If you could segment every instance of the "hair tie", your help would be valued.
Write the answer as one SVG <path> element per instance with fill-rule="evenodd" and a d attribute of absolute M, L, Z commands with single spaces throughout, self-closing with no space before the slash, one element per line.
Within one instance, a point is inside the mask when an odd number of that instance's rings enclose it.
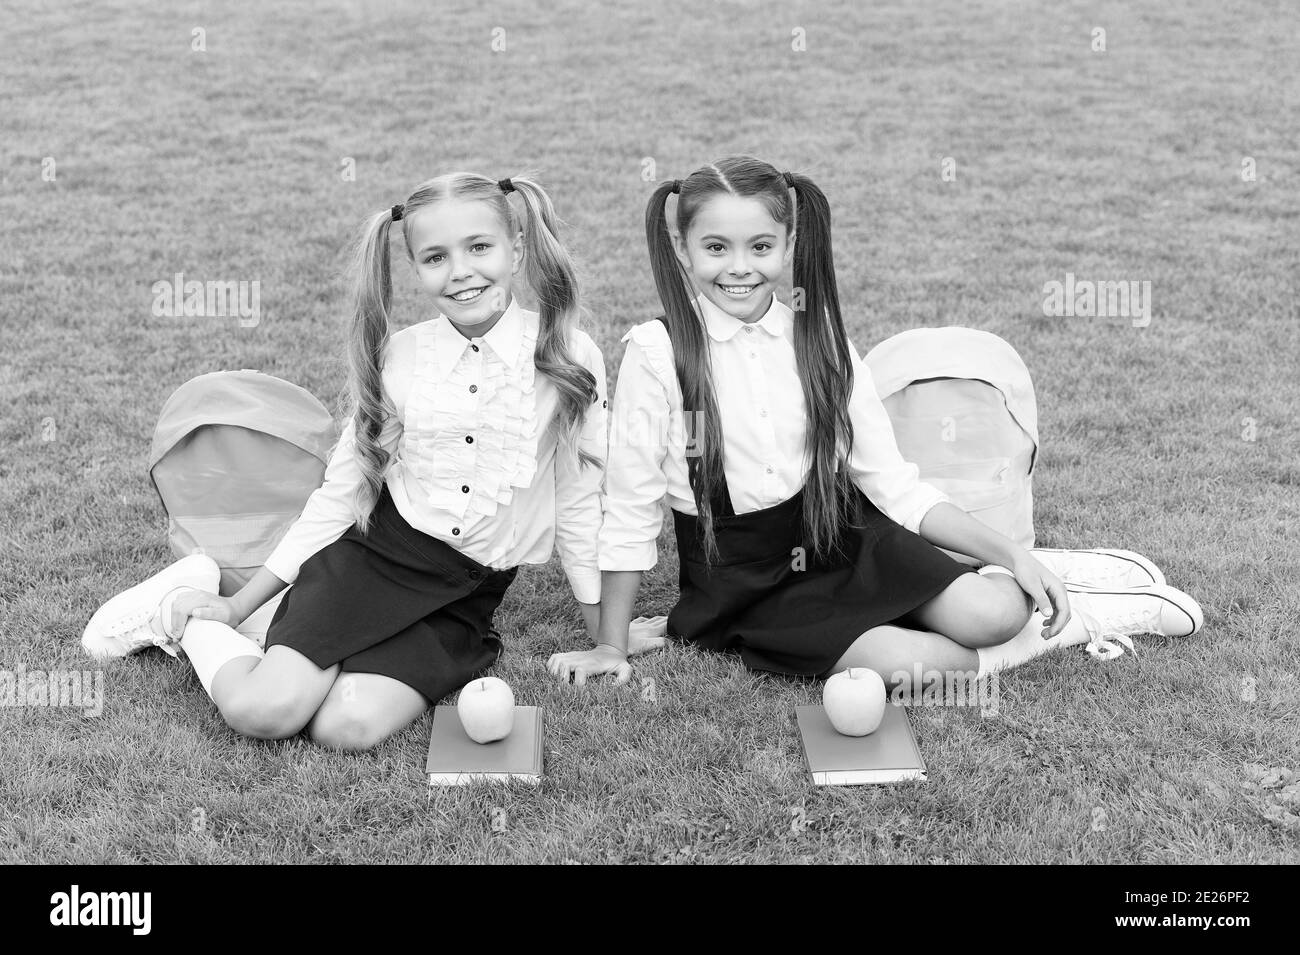
<path fill-rule="evenodd" d="M 508 194 L 515 191 L 515 187 L 510 178 L 506 178 L 498 181 L 497 186 L 503 193 Z"/>
<path fill-rule="evenodd" d="M 393 206 L 390 211 L 392 221 L 395 222 L 402 220 L 404 216 L 404 205 L 400 203 Z"/>
<path fill-rule="evenodd" d="M 682 179 L 675 179 L 672 184 L 671 191 L 674 194 L 680 194 L 682 186 Z"/>
<path fill-rule="evenodd" d="M 793 173 L 787 171 L 781 174 L 787 187 L 788 188 L 793 189 L 795 185 L 795 178 Z"/>

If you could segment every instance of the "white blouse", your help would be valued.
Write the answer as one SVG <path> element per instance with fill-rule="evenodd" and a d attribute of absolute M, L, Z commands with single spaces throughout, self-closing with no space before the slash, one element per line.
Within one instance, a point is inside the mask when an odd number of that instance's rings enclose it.
<path fill-rule="evenodd" d="M 546 562 L 556 547 L 576 599 L 593 604 L 601 599 L 596 540 L 600 523 L 601 466 L 580 467 L 575 454 L 557 454 L 556 415 L 559 395 L 550 380 L 536 372 L 533 362 L 540 316 L 521 308 L 515 299 L 485 336 L 467 339 L 442 315 L 392 334 L 382 364 L 383 399 L 389 413 L 378 442 L 392 455 L 385 480 L 399 513 L 412 527 L 438 539 L 493 570 Z M 340 537 L 355 522 L 351 502 L 362 481 L 351 417 L 330 459 L 322 487 L 311 494 L 302 514 L 264 564 L 278 578 L 293 583 L 304 560 Z M 588 334 L 576 329 L 569 334 L 570 356 L 594 374 L 599 396 L 587 413 L 578 446 L 603 463 L 607 455 L 606 377 L 602 355 Z"/>
<path fill-rule="evenodd" d="M 792 310 L 775 299 L 762 319 L 748 324 L 726 314 L 702 296 L 697 301 L 705 322 L 724 443 L 724 471 L 736 514 L 748 513 L 786 501 L 803 487 L 810 466 L 805 449 L 806 406 L 795 358 Z M 617 381 L 604 494 L 599 561 L 602 571 L 648 570 L 657 563 L 657 540 L 664 516 L 661 500 L 682 513 L 697 514 L 688 479 L 686 434 L 680 387 L 675 374 L 672 346 L 663 323 L 652 321 L 635 326 L 622 340 L 628 344 Z M 918 468 L 901 457 L 888 416 L 876 393 L 870 373 L 851 344 L 855 372 L 849 410 L 855 438 L 849 461 L 852 480 L 883 513 L 909 530 L 916 532 L 927 510 L 948 497 L 919 479 Z"/>

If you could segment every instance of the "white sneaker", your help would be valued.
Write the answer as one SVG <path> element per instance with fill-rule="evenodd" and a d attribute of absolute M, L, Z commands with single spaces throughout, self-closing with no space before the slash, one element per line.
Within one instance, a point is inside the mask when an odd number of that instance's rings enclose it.
<path fill-rule="evenodd" d="M 88 654 L 97 659 L 124 657 L 151 646 L 158 646 L 173 656 L 177 655 L 176 647 L 180 634 L 171 634 L 167 625 L 172 602 L 185 588 L 197 589 L 214 594 L 219 592 L 220 568 L 211 557 L 200 554 L 182 558 L 140 584 L 112 598 L 94 614 L 83 633 L 82 644 Z"/>
<path fill-rule="evenodd" d="M 667 644 L 667 616 L 656 616 L 654 617 L 637 617 L 630 622 L 627 656 L 631 656 L 661 648 Z"/>
<path fill-rule="evenodd" d="M 1088 634 L 1088 653 L 1105 661 L 1120 656 L 1126 648 L 1133 652 L 1134 646 L 1131 637 L 1138 634 L 1156 634 L 1173 637 L 1190 636 L 1200 630 L 1204 621 L 1203 613 L 1197 602 L 1187 594 L 1167 585 L 1153 585 L 1123 589 L 1106 589 L 1069 585 L 1067 589 L 1069 593 L 1071 610 Z"/>
<path fill-rule="evenodd" d="M 1166 585 L 1166 578 L 1156 565 L 1143 555 L 1130 551 L 1104 548 L 1080 550 L 1064 549 L 1033 548 L 1028 551 L 1066 584 L 1118 589 L 1152 585 Z"/>

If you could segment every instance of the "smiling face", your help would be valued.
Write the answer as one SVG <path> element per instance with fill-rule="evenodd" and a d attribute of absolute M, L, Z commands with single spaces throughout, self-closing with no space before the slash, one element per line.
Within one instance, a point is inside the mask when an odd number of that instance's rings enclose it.
<path fill-rule="evenodd" d="M 685 235 L 676 238 L 677 254 L 700 293 L 729 315 L 745 322 L 756 321 L 767 312 L 778 281 L 793 255 L 794 239 L 785 226 L 772 217 L 765 203 L 757 198 L 720 193 L 704 202 L 689 225 Z"/>
<path fill-rule="evenodd" d="M 467 337 L 479 337 L 491 329 L 510 303 L 512 278 L 522 262 L 521 237 L 509 235 L 506 227 L 489 202 L 448 199 L 425 206 L 407 220 L 408 239 L 417 276 L 422 285 L 435 296 L 438 309 Z"/>

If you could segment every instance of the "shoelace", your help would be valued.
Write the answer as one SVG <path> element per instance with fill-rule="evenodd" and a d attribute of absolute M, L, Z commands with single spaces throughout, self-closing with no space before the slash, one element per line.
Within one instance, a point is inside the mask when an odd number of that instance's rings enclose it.
<path fill-rule="evenodd" d="M 1099 564 L 1100 562 L 1088 562 L 1086 566 L 1082 560 L 1075 558 L 1067 563 L 1062 577 L 1063 581 L 1106 587 L 1126 587 L 1132 585 L 1130 578 L 1130 568 L 1112 563 Z"/>
<path fill-rule="evenodd" d="M 156 634 L 151 625 L 155 612 L 146 608 L 138 608 L 124 614 L 102 630 L 110 638 L 126 640 L 130 649 L 149 645 L 158 646 L 175 657 L 175 652 L 172 646 L 173 641 L 168 636 Z"/>
<path fill-rule="evenodd" d="M 1155 609 L 1145 611 L 1134 609 L 1105 618 L 1104 624 L 1083 608 L 1076 609 L 1090 637 L 1086 650 L 1089 654 L 1101 660 L 1111 660 L 1123 654 L 1125 648 L 1136 654 L 1135 647 L 1130 635 L 1159 632 L 1158 618 L 1159 608 L 1158 603 Z"/>

